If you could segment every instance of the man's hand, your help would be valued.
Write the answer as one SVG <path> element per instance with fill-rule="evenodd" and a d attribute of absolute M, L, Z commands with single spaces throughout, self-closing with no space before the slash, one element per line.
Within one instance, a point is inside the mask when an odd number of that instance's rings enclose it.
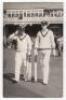
<path fill-rule="evenodd" d="M 31 54 L 27 54 L 27 59 L 30 63 L 32 59 L 32 55 Z"/>

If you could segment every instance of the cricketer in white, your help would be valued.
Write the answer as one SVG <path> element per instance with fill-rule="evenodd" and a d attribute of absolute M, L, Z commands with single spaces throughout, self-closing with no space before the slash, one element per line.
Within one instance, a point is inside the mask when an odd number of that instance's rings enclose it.
<path fill-rule="evenodd" d="M 41 54 L 40 59 L 40 61 L 43 65 L 42 69 L 43 77 L 43 84 L 48 84 L 49 76 L 49 65 L 50 59 L 51 51 L 53 48 L 53 53 L 55 56 L 55 45 L 53 32 L 47 28 L 48 24 L 46 21 L 45 22 L 41 22 L 42 30 L 38 32 L 36 39 L 35 46 L 35 54 L 38 54 L 38 49 L 40 54 Z M 35 78 L 37 82 L 37 63 L 35 63 Z M 41 58 L 41 56 L 42 56 L 42 57 Z"/>
<path fill-rule="evenodd" d="M 15 55 L 15 75 L 14 82 L 19 82 L 20 78 L 20 73 L 22 64 L 24 64 L 24 77 L 25 81 L 30 80 L 31 80 L 31 71 L 32 67 L 31 69 L 31 64 L 28 60 L 27 62 L 27 55 L 28 57 L 31 53 L 32 46 L 32 42 L 29 36 L 29 35 L 26 34 L 22 28 L 18 28 L 20 29 L 17 29 L 17 31 L 11 35 L 10 35 L 8 39 L 10 40 L 10 41 L 14 39 L 15 40 L 17 41 L 17 47 Z"/>

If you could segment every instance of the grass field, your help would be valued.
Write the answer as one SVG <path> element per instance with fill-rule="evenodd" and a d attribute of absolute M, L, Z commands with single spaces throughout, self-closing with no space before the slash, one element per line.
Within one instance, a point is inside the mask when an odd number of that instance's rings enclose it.
<path fill-rule="evenodd" d="M 4 75 L 3 80 L 4 78 L 3 83 L 3 96 L 6 97 L 43 97 L 45 98 L 52 97 L 50 98 L 55 97 L 55 98 L 62 97 L 63 95 L 63 60 L 62 56 L 60 57 L 54 57 L 56 58 L 51 57 L 50 64 L 50 69 L 49 84 L 47 86 L 43 85 L 42 85 L 41 81 L 42 79 L 41 68 L 42 67 L 38 66 L 38 82 L 34 83 L 36 82 L 23 82 L 25 81 L 21 79 L 19 83 L 15 84 L 13 84 L 11 80 L 9 79 L 13 77 L 14 71 L 14 61 L 15 51 L 10 49 L 4 49 L 4 53 L 3 68 L 3 73 Z M 35 70 L 33 68 L 32 68 L 32 70 Z M 33 71 L 32 72 L 32 76 L 33 75 Z"/>

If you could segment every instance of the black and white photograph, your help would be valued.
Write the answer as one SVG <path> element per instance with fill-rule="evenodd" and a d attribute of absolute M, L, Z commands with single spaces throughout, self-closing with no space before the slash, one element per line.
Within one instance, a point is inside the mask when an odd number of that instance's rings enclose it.
<path fill-rule="evenodd" d="M 63 17 L 64 15 L 63 2 L 3 2 L 3 98 L 62 98 L 63 96 Z"/>

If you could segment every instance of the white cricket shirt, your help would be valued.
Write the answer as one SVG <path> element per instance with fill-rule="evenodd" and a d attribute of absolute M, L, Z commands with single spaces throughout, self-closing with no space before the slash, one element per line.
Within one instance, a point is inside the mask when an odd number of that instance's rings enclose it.
<path fill-rule="evenodd" d="M 17 51 L 24 52 L 22 53 L 27 53 L 28 51 L 28 54 L 31 50 L 32 46 L 32 42 L 29 36 L 24 33 L 24 35 L 19 37 L 18 36 L 14 34 L 10 35 L 9 39 L 10 39 L 14 40 L 13 39 L 17 40 Z"/>
<path fill-rule="evenodd" d="M 55 48 L 54 36 L 52 31 L 47 29 L 47 32 L 46 30 L 45 35 L 42 34 L 44 34 L 42 30 L 42 32 L 40 31 L 38 32 L 36 40 L 35 45 L 36 48 L 45 49 Z"/>

